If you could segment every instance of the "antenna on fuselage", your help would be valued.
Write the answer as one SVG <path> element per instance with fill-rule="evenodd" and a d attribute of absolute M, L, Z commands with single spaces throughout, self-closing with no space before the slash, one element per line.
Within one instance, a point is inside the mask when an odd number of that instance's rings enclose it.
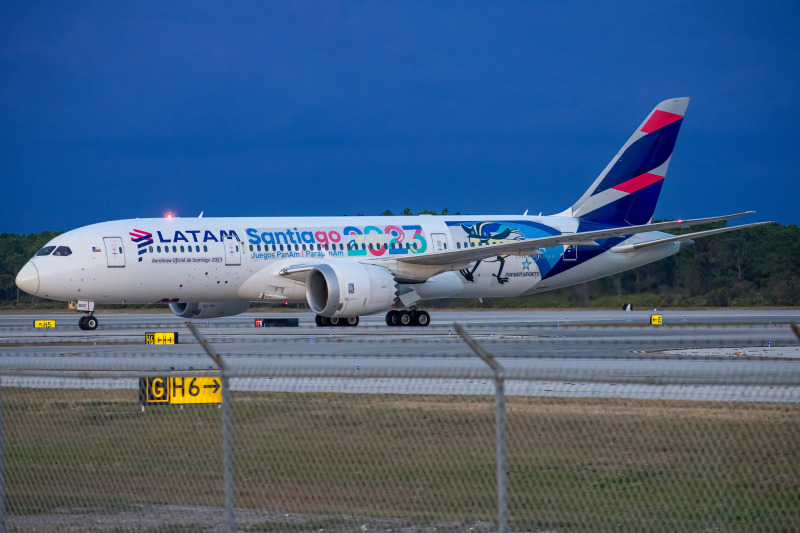
<path fill-rule="evenodd" d="M 527 216 L 528 214 L 528 210 L 526 209 L 522 216 Z"/>
<path fill-rule="evenodd" d="M 198 217 L 198 218 L 202 218 L 203 217 L 203 213 L 204 213 L 202 210 L 201 212 Z"/>

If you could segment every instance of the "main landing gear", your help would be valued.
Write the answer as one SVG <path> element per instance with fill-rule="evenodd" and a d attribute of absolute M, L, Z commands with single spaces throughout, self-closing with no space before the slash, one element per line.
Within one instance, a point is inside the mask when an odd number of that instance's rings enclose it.
<path fill-rule="evenodd" d="M 80 329 L 85 330 L 94 330 L 97 328 L 99 323 L 97 318 L 93 314 L 89 314 L 80 318 L 78 324 Z"/>
<path fill-rule="evenodd" d="M 386 318 L 386 324 L 389 326 L 416 326 L 425 327 L 429 325 L 430 321 L 430 315 L 425 311 L 414 309 L 409 310 L 392 310 L 387 313 Z"/>
<path fill-rule="evenodd" d="M 359 317 L 350 317 L 346 318 L 332 317 L 327 317 L 316 315 L 315 320 L 316 325 L 322 327 L 326 327 L 330 326 L 334 327 L 345 326 L 357 326 L 359 322 Z"/>

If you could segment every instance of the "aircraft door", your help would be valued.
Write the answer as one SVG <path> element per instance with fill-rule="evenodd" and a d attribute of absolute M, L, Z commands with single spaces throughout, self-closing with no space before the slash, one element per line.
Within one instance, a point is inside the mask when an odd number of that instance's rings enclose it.
<path fill-rule="evenodd" d="M 122 237 L 106 237 L 103 239 L 105 245 L 108 267 L 125 267 L 125 261 Z"/>
<path fill-rule="evenodd" d="M 433 244 L 433 251 L 442 251 L 447 249 L 447 240 L 445 234 L 441 233 L 432 233 L 431 237 Z"/>
<path fill-rule="evenodd" d="M 225 264 L 228 266 L 236 266 L 241 265 L 241 245 L 237 239 L 226 235 L 223 239 L 223 244 L 225 255 Z"/>

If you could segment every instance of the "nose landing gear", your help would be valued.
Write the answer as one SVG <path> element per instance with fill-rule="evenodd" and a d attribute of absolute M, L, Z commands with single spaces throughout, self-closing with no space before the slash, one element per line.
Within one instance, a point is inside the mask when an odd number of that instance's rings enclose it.
<path fill-rule="evenodd" d="M 81 330 L 95 330 L 98 326 L 99 322 L 97 318 L 93 314 L 89 314 L 80 318 L 78 325 Z"/>
<path fill-rule="evenodd" d="M 430 315 L 425 311 L 414 309 L 408 310 L 392 310 L 387 313 L 386 318 L 386 324 L 389 326 L 414 326 L 425 327 L 429 325 L 430 321 Z"/>

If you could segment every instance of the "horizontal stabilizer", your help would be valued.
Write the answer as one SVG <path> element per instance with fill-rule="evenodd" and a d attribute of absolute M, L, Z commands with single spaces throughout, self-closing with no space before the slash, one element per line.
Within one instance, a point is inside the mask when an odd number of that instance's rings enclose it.
<path fill-rule="evenodd" d="M 679 241 L 689 241 L 695 239 L 747 228 L 761 225 L 775 223 L 773 222 L 758 222 L 749 224 L 737 226 L 721 228 L 681 235 L 668 238 L 661 239 L 633 244 L 615 246 L 609 250 L 613 252 L 620 253 L 630 252 L 643 249 L 662 244 Z"/>

